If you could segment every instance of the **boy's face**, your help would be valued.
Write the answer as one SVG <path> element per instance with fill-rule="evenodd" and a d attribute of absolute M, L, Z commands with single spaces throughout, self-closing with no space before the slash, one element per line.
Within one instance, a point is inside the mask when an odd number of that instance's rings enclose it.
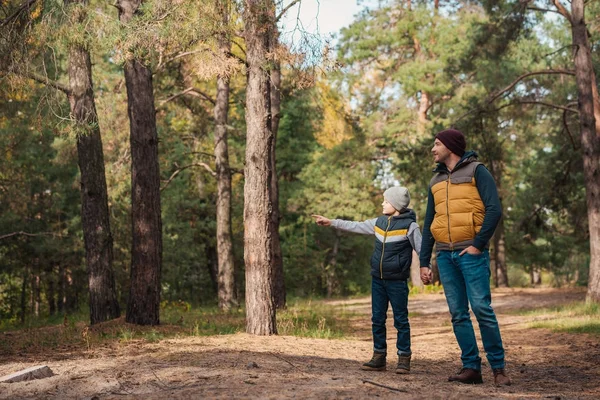
<path fill-rule="evenodd" d="M 445 164 L 449 157 L 451 153 L 451 152 L 439 139 L 435 139 L 433 149 L 432 147 L 431 151 L 434 157 L 434 162 L 439 163 L 443 163 Z"/>
<path fill-rule="evenodd" d="M 386 215 L 392 215 L 396 213 L 397 211 L 385 198 L 382 204 L 383 210 L 383 214 Z"/>

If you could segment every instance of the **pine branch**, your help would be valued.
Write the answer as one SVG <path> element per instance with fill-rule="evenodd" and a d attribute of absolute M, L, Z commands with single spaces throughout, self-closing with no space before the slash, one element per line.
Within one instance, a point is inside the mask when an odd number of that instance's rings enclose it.
<path fill-rule="evenodd" d="M 536 71 L 523 74 L 518 77 L 512 82 L 504 88 L 491 94 L 484 102 L 484 105 L 476 107 L 468 111 L 462 115 L 454 121 L 453 125 L 455 125 L 461 120 L 467 116 L 473 113 L 481 110 L 490 105 L 497 99 L 512 89 L 520 82 L 524 79 L 531 76 L 542 75 L 548 75 L 559 74 L 570 75 L 575 76 L 575 70 L 558 69 L 556 70 L 550 70 Z"/>
<path fill-rule="evenodd" d="M 71 91 L 69 87 L 59 82 L 52 80 L 47 77 L 30 72 L 21 75 L 25 77 L 33 80 L 63 92 L 70 97 Z"/>
<path fill-rule="evenodd" d="M 576 114 L 580 114 L 578 110 L 567 106 L 558 105 L 542 101 L 534 100 L 526 100 L 516 99 L 515 101 L 504 105 L 496 109 L 496 111 L 512 106 L 516 105 L 525 104 L 537 104 L 557 109 L 562 110 L 566 113 L 567 112 L 571 112 Z"/>
<path fill-rule="evenodd" d="M 42 236 L 56 236 L 60 237 L 62 236 L 52 232 L 31 233 L 26 232 L 22 231 L 17 231 L 19 232 L 14 232 L 7 234 L 2 235 L 0 236 L 0 240 L 2 240 L 10 237 L 19 235 L 31 237 Z"/>
<path fill-rule="evenodd" d="M 518 77 L 512 82 L 507 86 L 501 90 L 494 93 L 486 100 L 486 104 L 490 104 L 505 93 L 509 91 L 521 81 L 525 78 L 532 76 L 538 75 L 555 74 L 559 74 L 570 75 L 575 76 L 575 70 L 565 70 L 561 69 L 559 70 L 549 70 L 537 71 L 526 73 Z"/>
<path fill-rule="evenodd" d="M 216 177 L 216 172 L 213 171 L 208 164 L 201 162 L 200 163 L 196 163 L 185 166 L 177 169 L 170 177 L 166 182 L 164 186 L 160 189 L 162 191 L 167 188 L 167 187 L 179 173 L 189 168 L 198 166 L 203 167 L 213 176 Z"/>
<path fill-rule="evenodd" d="M 190 95 L 203 98 L 208 101 L 214 105 L 217 103 L 211 96 L 200 90 L 196 88 L 192 87 L 188 87 L 182 91 L 175 94 L 165 99 L 160 102 L 159 107 L 162 107 L 166 103 L 184 95 Z"/>
<path fill-rule="evenodd" d="M 572 17 L 568 10 L 562 5 L 559 0 L 553 0 L 553 3 L 556 7 L 559 13 L 565 17 L 571 24 L 572 26 L 573 20 L 572 22 Z"/>
<path fill-rule="evenodd" d="M 285 15 L 288 10 L 298 3 L 302 2 L 300 1 L 302 0 L 294 0 L 287 6 L 286 6 L 276 18 L 275 22 L 279 22 L 280 19 Z"/>
<path fill-rule="evenodd" d="M 15 19 L 19 17 L 21 13 L 22 13 L 30 8 L 37 0 L 27 0 L 11 15 L 3 20 L 0 21 L 0 27 L 6 26 L 7 25 Z"/>

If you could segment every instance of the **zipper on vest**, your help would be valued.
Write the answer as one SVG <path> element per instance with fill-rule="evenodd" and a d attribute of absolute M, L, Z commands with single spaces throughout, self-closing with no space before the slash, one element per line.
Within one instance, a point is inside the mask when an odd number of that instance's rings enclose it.
<path fill-rule="evenodd" d="M 392 216 L 389 216 L 387 226 L 384 235 L 382 246 L 382 252 L 380 260 L 380 279 L 383 279 L 383 273 L 382 266 L 384 257 L 385 249 L 385 244 L 387 236 L 387 235 L 391 221 Z"/>
<path fill-rule="evenodd" d="M 453 250 L 453 242 L 451 236 L 450 220 L 449 203 L 449 188 L 451 180 L 451 175 L 449 172 L 448 177 L 446 191 L 446 206 L 448 226 L 448 230 L 450 250 Z"/>

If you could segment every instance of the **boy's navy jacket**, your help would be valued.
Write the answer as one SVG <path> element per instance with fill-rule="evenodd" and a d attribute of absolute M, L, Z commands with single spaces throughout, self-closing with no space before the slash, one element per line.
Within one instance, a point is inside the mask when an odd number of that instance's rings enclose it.
<path fill-rule="evenodd" d="M 407 209 L 397 216 L 389 216 L 385 215 L 361 222 L 346 221 L 337 219 L 331 220 L 331 226 L 337 229 L 350 232 L 375 235 L 376 239 L 373 254 L 371 258 L 371 275 L 380 279 L 397 280 L 407 280 L 410 276 L 410 268 L 412 261 L 412 253 L 413 249 L 420 255 L 422 236 L 416 221 L 416 215 L 413 210 Z"/>

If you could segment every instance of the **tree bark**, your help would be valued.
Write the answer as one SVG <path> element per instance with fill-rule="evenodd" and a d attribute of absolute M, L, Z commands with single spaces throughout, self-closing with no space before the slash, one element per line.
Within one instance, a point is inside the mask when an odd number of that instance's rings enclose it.
<path fill-rule="evenodd" d="M 56 313 L 56 288 L 54 271 L 54 267 L 51 263 L 46 270 L 45 278 L 46 288 L 46 298 L 48 305 L 49 315 L 52 316 Z"/>
<path fill-rule="evenodd" d="M 497 228 L 493 237 L 494 251 L 493 257 L 494 259 L 494 281 L 496 287 L 509 287 L 508 277 L 507 272 L 506 257 L 504 217 L 502 217 L 498 224 Z"/>
<path fill-rule="evenodd" d="M 540 268 L 536 266 L 532 266 L 530 272 L 530 282 L 533 287 L 534 287 L 538 286 L 542 284 L 541 273 L 541 272 Z"/>
<path fill-rule="evenodd" d="M 600 136 L 600 121 L 596 119 L 595 112 L 600 106 L 594 104 L 598 97 L 594 95 L 594 88 L 597 94 L 596 81 L 592 62 L 585 21 L 584 0 L 573 0 L 571 13 L 572 37 L 574 48 L 574 59 L 578 97 L 578 102 L 583 160 L 583 166 L 586 191 L 586 197 L 590 238 L 590 263 L 587 296 L 587 302 L 600 302 Z"/>
<path fill-rule="evenodd" d="M 29 272 L 27 267 L 26 266 L 23 270 L 21 290 L 20 301 L 20 313 L 19 315 L 21 324 L 24 324 L 25 321 L 26 309 L 27 285 Z"/>
<path fill-rule="evenodd" d="M 58 283 L 57 308 L 59 313 L 64 312 L 66 307 L 66 278 L 65 269 L 62 263 L 59 263 L 58 268 Z"/>
<path fill-rule="evenodd" d="M 70 49 L 68 70 L 69 76 L 69 101 L 77 137 L 78 162 L 81 174 L 80 192 L 81 196 L 81 211 L 89 289 L 90 324 L 94 324 L 116 318 L 120 316 L 120 309 L 117 299 L 113 265 L 113 240 L 110 227 L 107 190 L 102 143 L 94 97 L 90 53 L 86 48 L 78 44 L 73 44 Z M 84 17 L 83 7 L 87 5 L 87 1 L 75 0 L 70 2 L 73 7 L 80 6 L 79 10 L 75 9 L 77 23 L 82 21 Z"/>
<path fill-rule="evenodd" d="M 126 317 L 127 322 L 143 325 L 159 325 L 160 287 L 162 256 L 162 229 L 160 191 L 160 180 L 158 156 L 158 141 L 155 114 L 152 73 L 139 59 L 131 59 L 126 61 L 124 68 L 128 102 L 128 112 L 130 124 L 131 169 L 132 211 L 132 254 L 130 286 Z M 141 0 L 119 0 L 118 5 L 120 22 L 125 23 L 131 20 L 141 4 Z"/>
<path fill-rule="evenodd" d="M 271 225 L 272 235 L 271 240 L 273 255 L 273 295 L 276 308 L 281 309 L 285 308 L 286 304 L 285 278 L 283 268 L 283 260 L 279 232 L 280 219 L 279 202 L 279 192 L 278 177 L 276 165 L 276 149 L 278 128 L 281 115 L 281 66 L 276 54 L 272 62 L 272 67 L 270 71 L 271 130 L 273 137 L 270 155 L 271 163 L 271 200 L 272 204 Z M 276 23 L 274 23 L 271 35 L 270 49 L 272 53 L 277 49 L 279 34 Z"/>
<path fill-rule="evenodd" d="M 329 257 L 329 262 L 325 265 L 325 269 L 326 291 L 326 297 L 331 298 L 334 294 L 338 284 L 336 277 L 337 256 L 338 256 L 341 239 L 341 233 L 339 230 L 335 230 L 335 234 L 334 245 L 331 253 Z"/>
<path fill-rule="evenodd" d="M 246 277 L 246 331 L 251 334 L 264 335 L 276 334 L 276 310 L 272 294 L 273 264 L 272 229 L 271 216 L 273 209 L 271 198 L 271 149 L 273 138 L 271 129 L 270 88 L 267 61 L 270 28 L 274 22 L 274 9 L 272 0 L 245 0 L 243 14 L 247 52 L 246 126 L 247 130 L 244 199 L 244 253 Z"/>
<path fill-rule="evenodd" d="M 39 317 L 40 313 L 41 293 L 40 288 L 40 277 L 39 273 L 35 273 L 32 277 L 32 282 L 31 280 L 32 288 L 31 305 L 32 313 L 35 317 Z"/>
<path fill-rule="evenodd" d="M 231 173 L 229 164 L 227 124 L 228 120 L 229 98 L 230 84 L 228 76 L 222 75 L 217 78 L 217 91 L 214 110 L 215 126 L 215 132 L 214 136 L 215 144 L 214 150 L 217 179 L 217 201 L 216 208 L 217 228 L 218 286 L 218 305 L 221 310 L 228 310 L 238 305 L 235 289 L 235 269 L 232 240 L 231 219 Z M 223 19 L 223 29 L 226 30 L 229 23 L 229 0 L 219 0 L 218 7 Z M 219 47 L 221 52 L 228 54 L 232 48 L 227 32 L 220 32 L 219 37 Z"/>
<path fill-rule="evenodd" d="M 504 217 L 501 217 L 493 237 L 493 252 L 492 256 L 493 260 L 493 269 L 492 273 L 494 277 L 494 282 L 496 287 L 509 287 L 507 271 L 506 259 L 505 234 Z M 503 209 L 502 202 L 502 185 L 503 165 L 501 160 L 503 156 L 501 151 L 498 150 L 496 159 L 491 161 L 491 172 L 496 183 L 502 209 Z M 496 143 L 497 149 L 501 149 L 501 143 Z"/>

